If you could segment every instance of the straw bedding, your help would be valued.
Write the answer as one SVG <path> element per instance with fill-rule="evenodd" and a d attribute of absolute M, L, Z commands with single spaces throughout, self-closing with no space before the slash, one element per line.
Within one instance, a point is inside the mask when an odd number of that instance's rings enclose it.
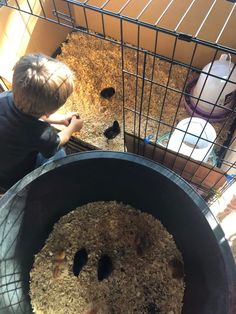
<path fill-rule="evenodd" d="M 178 122 L 189 116 L 184 107 L 181 94 L 187 83 L 197 75 L 183 66 L 172 64 L 157 58 L 154 61 L 152 56 L 148 55 L 144 66 L 144 53 L 138 52 L 130 48 L 124 48 L 124 87 L 124 98 L 125 110 L 123 110 L 123 93 L 121 49 L 119 45 L 91 36 L 77 32 L 73 32 L 68 36 L 67 40 L 62 46 L 62 52 L 57 58 L 67 64 L 74 72 L 77 80 L 75 91 L 59 112 L 64 113 L 72 111 L 78 111 L 84 120 L 84 126 L 80 133 L 74 135 L 80 139 L 101 149 L 123 151 L 124 147 L 122 131 L 115 139 L 107 140 L 103 133 L 106 128 L 112 125 L 114 120 L 118 121 L 122 130 L 125 122 L 125 130 L 130 133 L 144 138 L 150 135 L 154 135 L 153 140 L 157 139 L 167 132 L 172 131 L 172 126 L 176 126 Z M 213 123 L 218 134 L 217 143 L 222 144 L 227 136 L 229 127 L 233 121 L 233 117 L 225 123 Z M 99 92 L 108 87 L 112 87 L 116 90 L 114 96 L 109 99 L 102 98 Z M 147 79 L 143 85 L 142 79 L 143 75 Z M 152 84 L 148 80 L 153 80 L 157 84 Z M 138 74 L 139 79 L 135 78 L 134 74 Z"/>

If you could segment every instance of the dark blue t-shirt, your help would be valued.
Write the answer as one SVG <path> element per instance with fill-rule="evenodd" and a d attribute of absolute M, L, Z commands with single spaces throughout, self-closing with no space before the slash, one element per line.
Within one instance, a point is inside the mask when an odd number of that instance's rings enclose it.
<path fill-rule="evenodd" d="M 41 121 L 34 117 L 26 114 L 21 111 L 15 106 L 11 92 L 5 92 L 0 94 L 0 186 L 7 189 L 28 173 L 34 169 L 37 153 L 40 152 L 44 157 L 48 158 L 54 155 L 58 148 L 60 141 L 58 134 L 47 122 Z"/>

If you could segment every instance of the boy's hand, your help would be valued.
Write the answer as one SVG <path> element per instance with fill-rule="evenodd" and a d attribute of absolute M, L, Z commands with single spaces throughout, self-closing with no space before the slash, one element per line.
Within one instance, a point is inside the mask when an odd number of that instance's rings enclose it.
<path fill-rule="evenodd" d="M 62 124 L 66 126 L 68 126 L 70 123 L 73 117 L 76 117 L 78 120 L 80 117 L 78 113 L 79 112 L 71 112 L 69 113 L 68 113 L 64 115 L 64 119 L 62 120 Z"/>
<path fill-rule="evenodd" d="M 80 131 L 83 126 L 83 120 L 80 118 L 78 118 L 74 115 L 73 115 L 68 126 L 64 128 L 61 132 L 58 133 L 60 140 L 60 145 L 65 145 L 69 140 L 73 133 L 73 132 Z"/>
<path fill-rule="evenodd" d="M 69 125 L 73 130 L 74 132 L 78 131 L 77 132 L 81 130 L 83 126 L 83 121 L 79 116 L 73 115 L 70 120 L 70 124 Z"/>

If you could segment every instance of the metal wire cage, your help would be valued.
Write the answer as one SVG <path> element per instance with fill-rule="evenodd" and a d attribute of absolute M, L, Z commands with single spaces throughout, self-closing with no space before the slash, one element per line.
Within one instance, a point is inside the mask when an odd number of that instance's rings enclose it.
<path fill-rule="evenodd" d="M 77 31 L 116 44 L 120 48 L 122 89 L 124 150 L 148 157 L 163 164 L 183 177 L 208 201 L 213 201 L 228 187 L 235 181 L 236 167 L 235 131 L 236 119 L 235 99 L 236 81 L 236 43 L 234 35 L 236 16 L 235 1 L 210 0 L 203 3 L 198 0 L 188 0 L 184 1 L 172 0 L 161 1 L 149 0 L 138 1 L 134 0 L 90 0 L 80 1 L 72 0 L 30 1 L 16 0 L 14 1 L 0 1 L 2 6 L 48 21 L 48 27 L 53 24 L 58 24 L 70 31 Z M 131 51 L 135 57 L 135 64 L 131 68 L 127 59 L 127 51 Z M 210 122 L 216 130 L 214 137 L 208 136 Z M 72 141 L 69 145 L 69 149 L 76 150 L 76 143 Z M 184 118 L 188 119 L 184 127 L 180 126 Z M 221 61 L 227 71 L 219 69 Z M 200 158 L 195 156 L 200 150 L 203 154 Z M 173 80 L 174 75 L 178 78 Z"/>

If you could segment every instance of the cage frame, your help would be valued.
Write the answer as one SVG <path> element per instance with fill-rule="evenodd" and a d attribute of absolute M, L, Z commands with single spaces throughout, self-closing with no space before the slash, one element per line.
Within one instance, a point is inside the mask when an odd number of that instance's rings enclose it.
<path fill-rule="evenodd" d="M 207 47 L 214 50 L 214 57 L 212 63 L 216 60 L 218 52 L 229 54 L 236 56 L 236 49 L 219 43 L 219 40 L 228 22 L 235 10 L 236 4 L 232 0 L 232 9 L 230 10 L 223 27 L 215 42 L 210 41 L 199 38 L 198 35 L 208 16 L 212 11 L 217 1 L 213 1 L 211 6 L 195 35 L 191 35 L 178 31 L 178 28 L 189 11 L 196 1 L 194 0 L 190 3 L 185 15 L 179 21 L 177 27 L 173 30 L 162 27 L 159 23 L 175 0 L 170 0 L 168 5 L 159 19 L 153 24 L 142 21 L 140 18 L 153 2 L 153 0 L 149 0 L 143 8 L 135 18 L 122 14 L 132 0 L 126 0 L 119 12 L 113 12 L 105 9 L 111 0 L 104 0 L 101 7 L 89 4 L 89 0 L 82 1 L 72 0 L 51 0 L 52 10 L 48 16 L 41 0 L 38 0 L 41 8 L 41 14 L 36 14 L 29 0 L 23 2 L 27 2 L 27 9 L 23 8 L 20 0 L 9 1 L 3 0 L 1 6 L 21 12 L 67 28 L 73 31 L 84 33 L 113 43 L 119 46 L 121 50 L 122 66 L 123 107 L 124 149 L 129 151 L 152 159 L 165 165 L 182 176 L 199 190 L 207 201 L 212 202 L 228 187 L 236 181 L 235 177 L 227 173 L 232 169 L 236 168 L 236 162 L 229 163 L 227 171 L 219 171 L 218 166 L 225 162 L 224 157 L 227 151 L 236 152 L 229 147 L 236 139 L 232 138 L 236 123 L 236 119 L 232 122 L 231 127 L 230 134 L 223 144 L 219 145 L 221 158 L 219 158 L 217 166 L 212 166 L 206 165 L 203 161 L 197 162 L 191 158 L 192 154 L 187 158 L 180 153 L 180 149 L 175 153 L 168 150 L 168 145 L 164 148 L 157 144 L 159 129 L 160 125 L 165 122 L 161 121 L 162 115 L 162 111 L 165 105 L 165 98 L 168 90 L 180 93 L 181 96 L 173 123 L 172 130 L 178 129 L 175 124 L 179 106 L 180 106 L 182 97 L 189 96 L 184 89 L 181 91 L 175 90 L 168 85 L 172 66 L 177 65 L 185 67 L 189 71 L 193 71 L 205 73 L 207 77 L 215 77 L 207 72 L 199 71 L 199 68 L 192 64 L 195 53 L 193 52 L 190 63 L 185 63 L 175 59 L 175 48 L 179 41 L 195 44 L 194 52 L 200 46 Z M 142 110 L 144 83 L 148 82 L 152 85 L 157 83 L 152 79 L 148 79 L 145 74 L 146 60 L 147 56 L 153 57 L 154 62 L 158 58 L 167 62 L 170 64 L 170 70 L 166 86 L 162 86 L 166 90 L 159 120 L 153 119 L 159 124 L 154 143 L 148 140 L 148 136 L 140 137 L 141 117 L 145 115 Z M 132 75 L 136 80 L 136 93 L 135 98 L 137 98 L 137 83 L 140 79 L 142 84 L 140 108 L 138 112 L 137 108 L 137 99 L 135 101 L 135 107 L 133 111 L 135 122 L 132 135 L 126 131 L 125 116 L 126 105 L 125 100 L 125 75 Z M 156 52 L 157 38 L 154 51 L 148 50 L 140 46 L 140 28 L 150 29 L 155 32 L 156 36 L 160 33 L 170 36 L 175 42 L 171 58 Z M 138 73 L 139 60 L 137 60 L 137 69 L 136 73 L 132 73 L 126 70 L 124 64 L 124 49 L 127 48 L 136 51 L 138 59 L 140 54 L 144 56 L 143 61 L 143 70 L 141 74 Z M 104 20 L 105 15 L 119 20 L 120 41 L 106 35 Z M 138 27 L 137 45 L 132 45 L 124 40 L 124 23 L 128 22 Z M 102 27 L 102 33 L 90 29 L 86 13 L 91 11 L 101 15 Z M 88 149 L 97 149 L 97 147 L 85 143 L 73 137 L 68 146 L 72 152 Z M 73 9 L 77 7 L 81 8 L 84 12 L 86 28 L 76 24 L 76 20 L 73 14 Z M 67 9 L 66 13 L 59 10 L 57 6 L 59 2 L 63 3 Z M 198 182 L 194 181 L 198 170 L 202 179 Z M 186 173 L 191 165 L 195 169 L 190 176 Z M 229 109 L 229 115 L 235 115 L 236 109 Z M 225 86 L 228 82 L 235 83 L 228 79 L 223 79 Z M 200 94 L 195 107 L 196 108 L 202 94 Z M 225 126 L 226 121 L 219 132 L 218 136 Z M 139 122 L 136 127 L 136 119 L 137 115 Z M 151 119 L 147 113 L 146 121 Z M 172 160 L 172 166 L 166 159 Z M 232 74 L 236 66 L 235 64 L 231 71 Z M 188 74 L 184 85 L 186 88 Z M 223 91 L 223 89 L 218 97 L 217 102 Z M 207 184 L 208 179 L 213 182 Z M 151 86 L 150 97 L 151 99 L 152 88 Z M 203 91 L 207 78 L 202 88 Z M 179 169 L 176 164 L 181 167 Z M 212 113 L 215 107 L 213 106 Z M 187 134 L 188 128 L 185 133 Z"/>

